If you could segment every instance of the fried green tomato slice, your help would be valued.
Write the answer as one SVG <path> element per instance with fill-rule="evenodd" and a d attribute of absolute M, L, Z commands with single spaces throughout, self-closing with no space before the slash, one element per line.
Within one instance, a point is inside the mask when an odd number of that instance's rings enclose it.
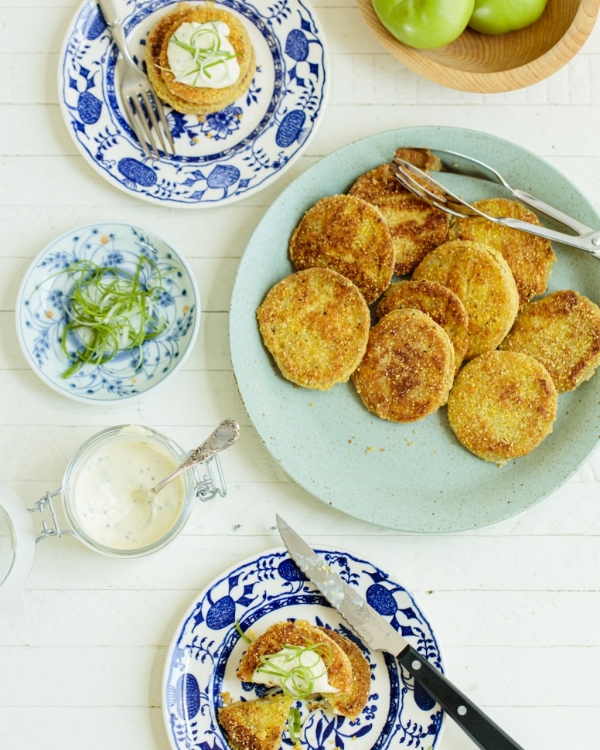
<path fill-rule="evenodd" d="M 454 378 L 454 352 L 452 344 L 444 330 L 427 315 L 419 310 L 406 309 L 390 311 L 371 331 L 365 356 L 352 377 L 357 392 L 367 409 L 383 419 L 395 422 L 412 422 L 422 419 L 435 411 L 446 402 Z"/>
<path fill-rule="evenodd" d="M 368 701 L 371 685 L 371 672 L 369 664 L 358 645 L 343 635 L 328 628 L 319 627 L 321 630 L 340 646 L 349 659 L 352 669 L 352 685 L 349 691 L 335 694 L 326 694 L 326 698 L 335 712 L 351 719 L 356 719 L 363 711 Z"/>
<path fill-rule="evenodd" d="M 549 240 L 496 224 L 483 218 L 455 219 L 450 234 L 451 238 L 481 242 L 489 245 L 499 251 L 508 263 L 516 283 L 521 304 L 546 291 L 554 262 L 556 258 Z M 514 218 L 541 226 L 537 215 L 519 202 L 501 198 L 476 201 L 473 205 L 489 215 L 495 217 Z"/>
<path fill-rule="evenodd" d="M 377 207 L 381 212 L 390 230 L 395 253 L 395 275 L 403 275 L 411 272 L 430 251 L 446 241 L 448 232 L 448 215 L 432 206 L 403 187 L 390 171 L 387 163 L 358 177 L 348 194 L 361 198 Z"/>
<path fill-rule="evenodd" d="M 241 660 L 237 675 L 240 680 L 252 683 L 252 678 L 256 669 L 262 665 L 261 657 L 276 654 L 287 645 L 305 647 L 322 644 L 331 657 L 327 669 L 327 679 L 330 685 L 344 693 L 348 692 L 352 686 L 352 668 L 350 660 L 342 648 L 330 637 L 329 633 L 312 624 L 305 620 L 289 620 L 275 623 L 251 643 Z"/>
<path fill-rule="evenodd" d="M 225 733 L 229 746 L 234 750 L 279 750 L 283 732 L 287 725 L 287 720 L 293 699 L 281 694 L 270 697 L 260 698 L 253 701 L 240 701 L 218 709 L 218 719 Z"/>
<path fill-rule="evenodd" d="M 448 400 L 448 416 L 451 427 L 459 441 L 470 451 L 484 460 L 501 464 L 513 459 L 526 455 L 536 448 L 552 430 L 556 415 L 558 394 L 550 375 L 543 365 L 528 355 L 515 352 L 491 351 L 485 353 L 468 363 L 457 376 Z"/>
<path fill-rule="evenodd" d="M 544 365 L 550 374 L 558 391 L 564 392 L 573 390 L 583 382 L 591 378 L 600 363 L 600 308 L 589 299 L 571 290 L 561 290 L 524 305 L 520 310 L 514 325 L 506 339 L 500 344 L 503 350 L 526 353 Z"/>
<path fill-rule="evenodd" d="M 462 302 L 468 315 L 469 327 L 469 340 L 465 359 L 471 359 L 486 351 L 495 349 L 508 333 L 517 315 L 519 304 L 519 296 L 511 270 L 502 255 L 492 247 L 478 242 L 456 240 L 445 243 L 425 257 L 413 274 L 413 280 L 435 281 L 452 290 Z"/>
<path fill-rule="evenodd" d="M 455 293 L 449 289 L 436 282 L 423 280 L 419 281 L 402 281 L 394 283 L 385 292 L 377 307 L 377 316 L 379 320 L 394 309 L 416 309 L 428 315 L 439 325 L 444 329 L 453 344 L 455 357 L 455 372 L 459 370 L 468 346 L 468 316 L 462 303 Z"/>
<path fill-rule="evenodd" d="M 369 335 L 370 317 L 366 302 L 356 286 L 340 274 L 329 269 L 311 268 L 291 275 L 282 280 L 269 291 L 257 312 L 259 327 L 264 343 L 284 377 L 294 383 L 310 389 L 327 390 L 337 383 L 347 381 L 364 355 Z"/>
<path fill-rule="evenodd" d="M 293 233 L 289 244 L 290 258 L 298 270 L 314 267 L 331 268 L 352 281 L 359 289 L 368 303 L 375 301 L 390 284 L 394 265 L 394 250 L 389 229 L 379 209 L 356 196 L 337 195 L 321 199 L 307 212 Z"/>
<path fill-rule="evenodd" d="M 181 113 L 203 115 L 219 111 L 235 101 L 249 88 L 256 70 L 255 53 L 248 34 L 242 23 L 230 13 L 215 6 L 194 6 L 187 3 L 178 3 L 174 9 L 160 19 L 150 32 L 147 42 L 145 56 L 148 76 L 157 95 L 175 109 Z M 169 68 L 167 52 L 169 40 L 182 23 L 193 22 L 206 23 L 212 21 L 223 21 L 230 27 L 229 40 L 234 48 L 240 67 L 240 76 L 234 84 L 221 89 L 211 89 L 204 87 L 194 87 L 175 82 L 174 76 Z"/>

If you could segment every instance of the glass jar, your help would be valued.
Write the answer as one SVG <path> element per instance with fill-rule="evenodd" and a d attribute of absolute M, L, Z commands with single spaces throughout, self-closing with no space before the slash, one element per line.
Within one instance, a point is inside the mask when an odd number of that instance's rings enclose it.
<path fill-rule="evenodd" d="M 153 553 L 170 543 L 182 530 L 190 516 L 196 497 L 205 502 L 219 495 L 223 498 L 227 492 L 219 457 L 214 455 L 202 464 L 194 466 L 175 480 L 183 483 L 183 498 L 172 522 L 161 535 L 142 546 L 130 548 L 111 547 L 95 539 L 82 522 L 77 493 L 78 480 L 89 465 L 90 460 L 103 449 L 113 448 L 121 443 L 139 441 L 168 459 L 176 467 L 190 455 L 171 439 L 154 429 L 135 425 L 123 425 L 108 428 L 94 435 L 81 445 L 67 466 L 61 487 L 53 492 L 48 492 L 31 508 L 26 508 L 17 494 L 5 486 L 0 485 L 0 516 L 3 522 L 0 528 L 0 548 L 4 565 L 0 570 L 0 613 L 16 614 L 22 610 L 22 589 L 33 565 L 36 543 L 51 536 L 73 535 L 91 549 L 101 554 L 121 558 L 136 558 Z M 61 530 L 53 502 L 60 495 L 68 527 Z M 31 514 L 42 513 L 42 530 L 36 537 Z"/>

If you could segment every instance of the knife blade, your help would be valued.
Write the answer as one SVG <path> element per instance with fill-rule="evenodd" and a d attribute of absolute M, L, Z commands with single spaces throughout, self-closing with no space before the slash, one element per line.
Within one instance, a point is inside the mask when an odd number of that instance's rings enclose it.
<path fill-rule="evenodd" d="M 339 611 L 349 625 L 370 649 L 385 651 L 395 656 L 399 663 L 444 709 L 457 723 L 481 750 L 525 750 L 510 737 L 430 663 L 399 633 L 354 589 L 340 578 L 330 567 L 281 517 L 276 515 L 278 530 L 291 557 L 300 569 L 321 592 L 332 606 Z"/>

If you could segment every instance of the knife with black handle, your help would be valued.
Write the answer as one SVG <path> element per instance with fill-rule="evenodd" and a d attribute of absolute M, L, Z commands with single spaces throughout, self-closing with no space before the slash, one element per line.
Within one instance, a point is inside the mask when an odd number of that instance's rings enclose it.
<path fill-rule="evenodd" d="M 372 649 L 385 651 L 395 656 L 400 664 L 454 720 L 481 750 L 525 750 L 509 736 L 426 659 L 349 585 L 343 581 L 311 547 L 277 515 L 278 529 L 291 557 L 302 571 L 321 592 L 333 607 L 337 609 L 363 642 Z"/>

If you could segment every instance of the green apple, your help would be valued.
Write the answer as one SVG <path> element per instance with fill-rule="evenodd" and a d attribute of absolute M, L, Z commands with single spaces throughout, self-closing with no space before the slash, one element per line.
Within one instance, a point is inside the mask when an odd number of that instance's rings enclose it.
<path fill-rule="evenodd" d="M 548 0 L 475 0 L 473 13 L 468 25 L 476 31 L 490 35 L 498 35 L 524 28 L 532 24 L 542 15 Z"/>
<path fill-rule="evenodd" d="M 475 0 L 372 0 L 374 8 L 383 25 L 400 41 L 410 46 L 422 49 L 428 49 L 443 46 L 455 40 L 465 29 L 473 12 Z"/>

